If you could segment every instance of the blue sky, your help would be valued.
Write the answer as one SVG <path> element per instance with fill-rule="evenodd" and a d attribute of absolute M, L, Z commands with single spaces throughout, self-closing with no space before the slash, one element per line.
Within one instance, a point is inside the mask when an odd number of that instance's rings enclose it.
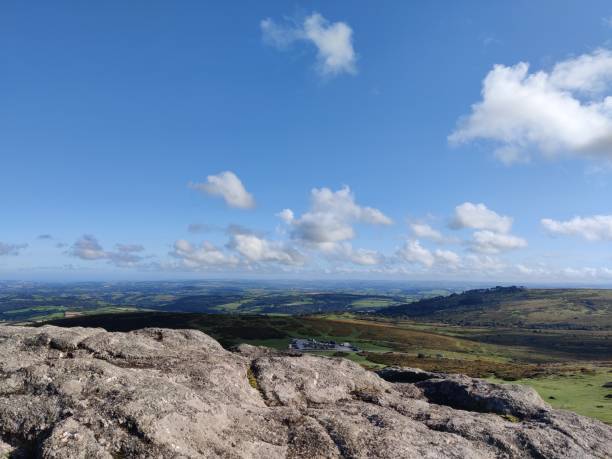
<path fill-rule="evenodd" d="M 323 277 L 611 283 L 612 279 L 612 97 L 612 6 L 609 1 L 484 2 L 222 2 L 216 5 L 199 2 L 5 2 L 0 5 L 0 154 L 2 159 L 0 241 L 0 279 L 142 279 L 212 277 Z"/>

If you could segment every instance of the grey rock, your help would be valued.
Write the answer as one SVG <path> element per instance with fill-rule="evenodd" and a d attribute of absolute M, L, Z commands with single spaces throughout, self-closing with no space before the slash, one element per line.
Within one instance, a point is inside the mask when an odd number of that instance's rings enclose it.
<path fill-rule="evenodd" d="M 398 367 L 387 367 L 376 371 L 377 374 L 386 381 L 400 383 L 414 383 L 435 378 L 443 377 L 444 374 L 428 372 L 418 368 Z"/>
<path fill-rule="evenodd" d="M 213 458 L 384 458 L 407 457 L 440 458 L 606 458 L 612 452 L 612 428 L 598 421 L 568 412 L 551 409 L 533 392 L 520 386 L 497 385 L 466 377 L 395 368 L 379 373 L 388 381 L 348 360 L 296 354 L 243 345 L 230 352 L 202 332 L 183 330 L 146 329 L 128 333 L 109 333 L 101 329 L 43 327 L 35 328 L 0 326 L 0 457 L 85 458 Z"/>
<path fill-rule="evenodd" d="M 443 378 L 435 378 L 416 383 L 428 400 L 434 403 L 450 406 L 454 408 L 472 411 L 512 415 L 522 418 L 540 416 L 551 409 L 549 405 L 545 403 L 534 389 L 526 386 L 514 384 L 493 384 L 480 379 L 472 378 L 462 375 L 448 375 Z"/>
<path fill-rule="evenodd" d="M 463 410 L 516 416 L 521 418 L 541 416 L 552 409 L 548 406 L 534 389 L 526 386 L 515 384 L 496 384 L 480 379 L 458 374 L 448 374 L 427 372 L 416 368 L 389 367 L 376 372 L 380 377 L 390 382 L 410 382 L 420 389 L 424 397 L 430 402 Z"/>

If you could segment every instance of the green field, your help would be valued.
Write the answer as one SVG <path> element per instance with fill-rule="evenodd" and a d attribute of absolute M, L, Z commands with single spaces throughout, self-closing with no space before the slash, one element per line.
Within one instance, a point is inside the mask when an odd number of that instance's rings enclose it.
<path fill-rule="evenodd" d="M 583 415 L 597 418 L 612 425 L 612 398 L 606 398 L 607 395 L 612 395 L 612 388 L 603 388 L 603 384 L 612 381 L 612 369 L 603 367 L 591 373 L 575 373 L 568 375 L 553 375 L 545 377 L 518 379 L 516 383 L 527 385 L 537 390 L 544 400 L 555 408 L 571 410 Z M 490 378 L 498 382 L 506 382 L 497 378 Z"/>

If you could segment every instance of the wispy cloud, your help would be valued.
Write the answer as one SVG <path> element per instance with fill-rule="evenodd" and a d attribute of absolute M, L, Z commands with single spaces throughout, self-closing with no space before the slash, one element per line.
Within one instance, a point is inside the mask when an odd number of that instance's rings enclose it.
<path fill-rule="evenodd" d="M 331 23 L 320 14 L 316 12 L 304 19 L 301 24 L 293 23 L 278 24 L 270 18 L 262 20 L 260 25 L 265 43 L 286 51 L 293 42 L 303 42 L 313 44 L 317 50 L 317 69 L 320 74 L 326 76 L 334 76 L 342 73 L 355 74 L 357 70 L 356 63 L 357 57 L 353 47 L 352 40 L 353 31 L 349 25 L 344 22 L 337 22 Z"/>
<path fill-rule="evenodd" d="M 141 244 L 117 244 L 114 251 L 108 251 L 103 248 L 95 236 L 87 234 L 77 239 L 70 248 L 67 253 L 71 256 L 88 261 L 105 260 L 119 267 L 131 267 L 136 265 L 145 258 L 139 253 L 145 250 Z"/>
<path fill-rule="evenodd" d="M 180 239 L 176 241 L 170 254 L 174 258 L 178 259 L 183 267 L 189 269 L 216 268 L 223 268 L 234 267 L 239 264 L 239 259 L 235 255 L 226 253 L 220 248 L 207 241 L 198 246 L 193 244 L 188 241 Z"/>
<path fill-rule="evenodd" d="M 188 225 L 187 230 L 191 233 L 205 233 L 217 231 L 221 231 L 223 227 L 219 227 L 215 225 L 199 223 L 193 223 Z"/>
<path fill-rule="evenodd" d="M 16 244 L 0 242 L 0 256 L 12 255 L 13 256 L 19 255 L 21 251 L 28 247 L 28 244 L 22 243 L 24 244 Z"/>

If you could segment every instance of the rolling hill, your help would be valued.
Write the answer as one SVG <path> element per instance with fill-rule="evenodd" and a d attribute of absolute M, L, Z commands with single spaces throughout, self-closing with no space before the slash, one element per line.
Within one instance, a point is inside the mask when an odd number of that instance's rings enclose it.
<path fill-rule="evenodd" d="M 612 290 L 595 289 L 529 289 L 521 287 L 497 287 L 488 289 L 471 290 L 461 293 L 435 297 L 389 307 L 379 311 L 378 314 L 390 317 L 401 317 L 424 322 L 438 322 L 461 325 L 480 326 L 499 326 L 544 329 L 548 328 L 561 329 L 574 329 L 607 330 L 612 329 Z"/>

